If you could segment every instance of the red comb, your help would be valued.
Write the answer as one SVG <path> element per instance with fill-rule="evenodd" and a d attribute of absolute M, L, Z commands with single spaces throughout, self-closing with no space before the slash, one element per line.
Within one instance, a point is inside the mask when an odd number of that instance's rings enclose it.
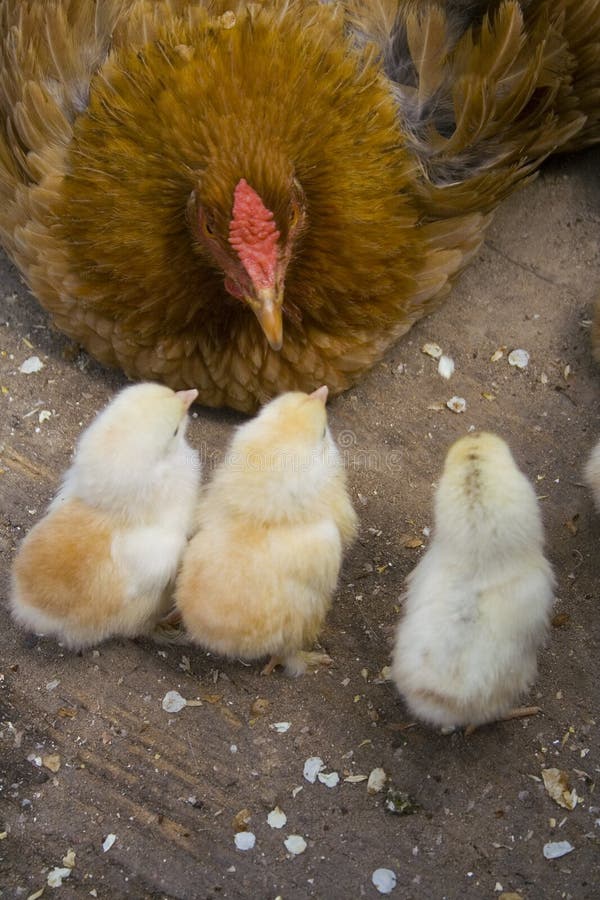
<path fill-rule="evenodd" d="M 256 289 L 274 287 L 277 259 L 277 244 L 280 234 L 275 224 L 273 213 L 267 209 L 258 193 L 245 180 L 241 178 L 234 191 L 232 217 L 229 228 L 229 242 L 236 251 L 253 284 Z"/>

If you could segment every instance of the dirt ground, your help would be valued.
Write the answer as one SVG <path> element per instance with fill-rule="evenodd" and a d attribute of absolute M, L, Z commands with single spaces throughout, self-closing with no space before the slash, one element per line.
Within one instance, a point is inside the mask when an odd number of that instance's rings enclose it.
<path fill-rule="evenodd" d="M 330 422 L 347 459 L 352 491 L 361 520 L 361 536 L 346 562 L 322 642 L 335 661 L 332 669 L 295 679 L 259 676 L 260 666 L 227 662 L 190 647 L 161 648 L 146 642 L 113 641 L 78 656 L 16 629 L 5 611 L 0 640 L 0 882 L 2 899 L 35 896 L 72 848 L 76 865 L 55 896 L 114 898 L 370 898 L 379 896 L 370 876 L 380 866 L 395 871 L 397 898 L 593 898 L 600 889 L 600 795 L 594 790 L 600 768 L 598 553 L 600 525 L 580 472 L 597 435 L 600 372 L 591 359 L 588 322 L 600 279 L 600 152 L 591 152 L 548 164 L 539 179 L 502 207 L 477 258 L 440 311 L 417 326 L 358 387 L 330 404 Z M 449 443 L 473 427 L 497 431 L 507 439 L 541 497 L 549 554 L 558 578 L 555 626 L 529 701 L 543 707 L 539 717 L 443 736 L 414 723 L 380 670 L 387 664 L 403 581 L 427 546 L 426 528 L 432 524 L 432 492 Z M 124 382 L 121 374 L 106 371 L 57 333 L 4 257 L 0 260 L 1 514 L 2 603 L 7 597 L 9 568 L 17 544 L 51 499 L 79 432 Z M 230 412 L 197 410 L 189 439 L 204 450 L 206 474 L 240 417 Z M 565 769 L 580 800 L 573 811 L 559 807 L 543 789 L 541 769 Z M 456 361 L 456 374 L 446 383 L 420 347 L 434 340 Z M 249 809 L 256 846 L 244 853 L 234 846 L 234 815 Z M 318 755 L 341 782 L 333 787 L 303 779 L 305 759 Z M 409 793 L 417 808 L 408 816 L 386 811 L 387 788 Z M 528 350 L 530 365 L 521 371 L 490 357 L 499 348 Z M 378 766 L 388 775 L 386 788 L 373 796 L 349 775 L 367 775 Z M 169 715 L 160 704 L 169 689 L 202 703 Z M 545 860 L 542 847 L 550 841 L 569 841 L 574 850 L 560 859 Z M 466 398 L 466 413 L 430 408 L 454 395 Z M 293 857 L 283 844 L 292 833 L 305 838 L 306 852 Z M 281 831 L 270 827 L 266 816 L 277 804 L 288 818 Z M 36 354 L 45 365 L 38 373 L 20 374 L 21 363 Z M 102 850 L 107 835 L 117 836 L 111 848 Z M 282 734 L 271 726 L 290 722 Z"/>

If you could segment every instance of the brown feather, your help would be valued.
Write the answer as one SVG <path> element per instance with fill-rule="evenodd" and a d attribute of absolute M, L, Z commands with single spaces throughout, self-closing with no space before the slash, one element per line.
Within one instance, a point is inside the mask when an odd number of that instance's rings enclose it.
<path fill-rule="evenodd" d="M 490 213 L 515 187 L 531 178 L 549 153 L 600 139 L 600 0 L 504 0 L 424 0 L 350 0 L 338 5 L 311 0 L 266 0 L 260 5 L 237 0 L 100 0 L 92 5 L 69 0 L 0 0 L 0 240 L 58 326 L 106 364 L 120 366 L 131 376 L 163 379 L 173 387 L 198 386 L 201 402 L 250 411 L 271 395 L 289 389 L 311 390 L 325 381 L 334 394 L 355 382 L 412 323 L 441 300 L 483 240 Z M 227 229 L 235 183 L 245 177 L 273 213 L 282 234 L 286 236 L 291 172 L 301 185 L 306 203 L 306 226 L 295 244 L 285 280 L 283 348 L 272 352 L 251 309 L 225 292 L 223 271 L 199 241 L 185 212 L 192 191 L 200 192 L 220 228 Z"/>

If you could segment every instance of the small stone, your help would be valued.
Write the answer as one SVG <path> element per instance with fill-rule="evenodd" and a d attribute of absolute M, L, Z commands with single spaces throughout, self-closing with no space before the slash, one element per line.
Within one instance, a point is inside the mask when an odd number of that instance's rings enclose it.
<path fill-rule="evenodd" d="M 61 766 L 61 759 L 59 754 L 50 754 L 42 757 L 42 765 L 50 771 L 55 774 L 58 772 Z"/>
<path fill-rule="evenodd" d="M 508 359 L 509 364 L 520 369 L 524 369 L 528 366 L 530 357 L 528 351 L 521 349 L 515 349 L 509 354 Z"/>
<path fill-rule="evenodd" d="M 112 833 L 109 833 L 104 840 L 102 846 L 103 852 L 107 852 L 111 849 L 114 844 L 116 840 L 116 835 Z"/>
<path fill-rule="evenodd" d="M 33 356 L 26 359 L 19 368 L 19 372 L 23 374 L 30 374 L 35 373 L 41 370 L 44 366 L 44 365 L 38 356 Z"/>
<path fill-rule="evenodd" d="M 284 841 L 284 845 L 289 853 L 293 855 L 300 855 L 306 850 L 307 844 L 305 840 L 302 836 L 293 834 L 287 837 Z"/>
<path fill-rule="evenodd" d="M 178 693 L 180 692 L 174 691 L 168 691 L 163 698 L 162 705 L 163 710 L 169 713 L 176 713 L 182 710 L 187 704 L 187 700 Z"/>
<path fill-rule="evenodd" d="M 429 356 L 434 359 L 441 359 L 443 351 L 441 347 L 436 343 L 430 342 L 426 342 L 421 348 L 421 352 Z"/>
<path fill-rule="evenodd" d="M 456 413 L 464 413 L 467 407 L 466 401 L 463 397 L 454 396 L 448 400 L 446 404 L 447 408 Z"/>
<path fill-rule="evenodd" d="M 304 778 L 311 783 L 315 783 L 318 774 L 324 767 L 323 760 L 319 757 L 309 757 L 305 762 L 303 772 Z"/>
<path fill-rule="evenodd" d="M 387 776 L 383 768 L 376 768 L 371 771 L 368 779 L 367 790 L 369 794 L 375 794 L 381 791 L 385 785 L 387 778 Z"/>
<path fill-rule="evenodd" d="M 443 355 L 439 358 L 438 367 L 438 374 L 442 377 L 447 380 L 451 377 L 454 372 L 455 368 L 454 360 L 450 357 Z"/>
<path fill-rule="evenodd" d="M 279 734 L 282 734 L 287 732 L 291 726 L 291 722 L 278 722 L 270 725 L 269 728 L 273 731 Z"/>
<path fill-rule="evenodd" d="M 271 828 L 279 829 L 283 827 L 287 822 L 287 817 L 283 811 L 277 806 L 267 815 L 267 822 Z"/>
<path fill-rule="evenodd" d="M 393 870 L 385 868 L 378 868 L 372 874 L 372 882 L 380 894 L 390 894 L 396 886 L 396 875 Z"/>
<path fill-rule="evenodd" d="M 47 880 L 48 886 L 54 888 L 62 886 L 63 880 L 69 877 L 71 873 L 71 868 L 65 867 L 63 868 L 59 867 L 55 867 L 48 873 Z"/>
<path fill-rule="evenodd" d="M 270 706 L 270 700 L 263 698 L 257 698 L 253 703 L 251 707 L 251 712 L 253 716 L 264 715 L 268 710 Z"/>
<path fill-rule="evenodd" d="M 254 833 L 247 831 L 243 831 L 235 834 L 234 841 L 236 848 L 241 851 L 247 851 L 254 848 L 256 841 Z"/>
<path fill-rule="evenodd" d="M 543 854 L 545 858 L 549 860 L 559 858 L 571 852 L 575 849 L 568 841 L 560 841 L 558 842 L 550 842 L 545 844 L 543 848 Z"/>
<path fill-rule="evenodd" d="M 339 774 L 336 772 L 327 773 L 319 772 L 317 777 L 320 782 L 324 784 L 329 788 L 335 787 L 339 782 Z"/>

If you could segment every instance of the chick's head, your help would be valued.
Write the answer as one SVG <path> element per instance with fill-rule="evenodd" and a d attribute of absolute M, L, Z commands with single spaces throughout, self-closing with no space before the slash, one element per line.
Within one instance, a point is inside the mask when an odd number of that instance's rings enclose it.
<path fill-rule="evenodd" d="M 179 463 L 196 465 L 195 455 L 185 440 L 188 409 L 197 397 L 196 389 L 176 392 L 162 385 L 151 383 L 142 383 L 124 389 L 93 422 L 80 438 L 73 466 L 67 477 L 67 483 L 73 493 L 91 504 L 106 508 L 116 507 L 140 499 L 162 481 L 171 467 Z"/>
<path fill-rule="evenodd" d="M 436 535 L 450 543 L 461 545 L 473 554 L 480 553 L 485 558 L 492 556 L 498 561 L 504 556 L 526 551 L 533 546 L 541 546 L 543 542 L 541 519 L 535 493 L 527 478 L 518 467 L 509 447 L 503 439 L 493 433 L 481 432 L 464 436 L 453 444 L 447 455 L 435 502 Z"/>
<path fill-rule="evenodd" d="M 310 516 L 325 499 L 328 484 L 340 466 L 339 456 L 328 427 L 325 406 L 329 389 L 324 386 L 310 394 L 291 392 L 283 394 L 265 406 L 257 417 L 240 428 L 231 444 L 225 466 L 221 471 L 219 489 L 224 488 L 230 505 L 255 519 L 292 521 Z"/>

